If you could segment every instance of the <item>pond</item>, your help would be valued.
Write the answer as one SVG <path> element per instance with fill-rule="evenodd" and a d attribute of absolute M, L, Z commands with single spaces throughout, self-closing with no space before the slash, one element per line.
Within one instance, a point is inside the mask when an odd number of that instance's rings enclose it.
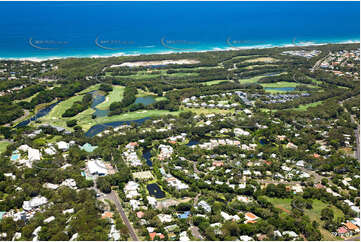
<path fill-rule="evenodd" d="M 149 119 L 151 118 L 149 117 L 145 117 L 147 118 L 137 119 L 139 120 L 120 121 L 111 122 L 109 123 L 97 124 L 91 127 L 85 134 L 86 137 L 92 137 L 103 131 L 108 128 L 111 127 L 115 128 L 116 127 L 126 124 L 128 125 L 134 122 L 138 124 L 140 124 Z"/>
<path fill-rule="evenodd" d="M 190 146 L 199 144 L 199 141 L 195 140 L 191 140 L 185 145 Z"/>
<path fill-rule="evenodd" d="M 103 110 L 96 108 L 96 106 L 105 101 L 106 97 L 102 92 L 98 91 L 91 91 L 93 92 L 88 92 L 93 95 L 93 100 L 91 106 L 91 108 L 95 110 L 96 111 L 92 114 L 95 115 L 97 117 L 104 117 L 108 115 L 109 111 L 110 110 Z"/>
<path fill-rule="evenodd" d="M 134 103 L 136 104 L 141 103 L 146 106 L 152 104 L 156 102 L 155 98 L 153 97 L 155 96 L 144 96 L 142 97 L 137 97 Z"/>
<path fill-rule="evenodd" d="M 62 101 L 58 101 L 58 102 L 52 104 L 44 108 L 39 110 L 35 115 L 28 119 L 21 122 L 15 126 L 15 128 L 22 127 L 28 125 L 30 122 L 35 121 L 40 118 L 48 114 L 55 106 L 61 102 Z"/>
<path fill-rule="evenodd" d="M 274 76 L 279 74 L 282 72 L 274 72 L 270 73 L 264 74 L 264 76 Z"/>
<path fill-rule="evenodd" d="M 285 92 L 287 92 L 296 90 L 295 89 L 295 87 L 265 87 L 264 90 L 273 90 L 283 92 L 287 91 Z"/>
<path fill-rule="evenodd" d="M 164 191 L 162 191 L 158 184 L 154 183 L 150 184 L 147 185 L 147 190 L 148 190 L 150 195 L 155 197 L 156 198 L 161 199 L 159 198 L 164 198 L 165 196 L 165 195 Z"/>
<path fill-rule="evenodd" d="M 144 149 L 143 152 L 143 158 L 145 159 L 148 166 L 152 166 L 152 161 L 150 160 L 151 156 L 150 149 Z"/>
<path fill-rule="evenodd" d="M 263 145 L 268 144 L 268 141 L 265 139 L 260 139 L 259 142 L 262 146 Z"/>

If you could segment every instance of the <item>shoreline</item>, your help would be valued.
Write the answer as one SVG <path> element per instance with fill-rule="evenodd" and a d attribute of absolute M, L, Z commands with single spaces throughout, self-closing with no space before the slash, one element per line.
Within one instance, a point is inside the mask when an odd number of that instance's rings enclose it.
<path fill-rule="evenodd" d="M 281 48 L 303 47 L 314 46 L 319 46 L 331 44 L 360 44 L 360 40 L 342 40 L 344 41 L 326 42 L 318 42 L 320 43 L 310 41 L 306 42 L 301 42 L 297 45 L 292 43 L 274 44 L 247 46 L 233 47 L 229 46 L 219 47 L 212 47 L 200 50 L 157 50 L 153 52 L 147 52 L 134 54 L 133 52 L 128 54 L 123 52 L 100 55 L 90 54 L 77 55 L 61 56 L 52 56 L 40 57 L 36 56 L 24 57 L 0 57 L 0 61 L 24 61 L 41 62 L 45 61 L 72 58 L 93 58 L 97 59 L 104 58 L 108 58 L 124 56 L 130 56 L 153 55 L 162 55 L 180 53 L 178 54 L 189 53 L 201 53 L 215 51 L 230 51 L 241 50 L 258 49 Z"/>

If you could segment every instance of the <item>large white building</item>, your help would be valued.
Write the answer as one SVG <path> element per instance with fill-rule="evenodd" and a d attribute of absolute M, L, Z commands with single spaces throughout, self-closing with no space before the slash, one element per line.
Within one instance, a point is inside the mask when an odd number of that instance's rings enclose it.
<path fill-rule="evenodd" d="M 48 202 L 47 198 L 39 196 L 37 197 L 35 197 L 28 201 L 24 201 L 22 206 L 25 211 L 28 211 L 43 205 L 47 204 Z"/>
<path fill-rule="evenodd" d="M 96 160 L 92 160 L 88 161 L 87 166 L 88 169 L 91 175 L 96 175 L 103 176 L 108 174 L 108 172 L 104 163 L 104 162 L 98 159 Z"/>

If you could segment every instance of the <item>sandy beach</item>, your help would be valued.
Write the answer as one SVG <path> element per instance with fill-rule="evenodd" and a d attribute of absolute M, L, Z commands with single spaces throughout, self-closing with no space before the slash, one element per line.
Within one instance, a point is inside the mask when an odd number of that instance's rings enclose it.
<path fill-rule="evenodd" d="M 112 65 L 111 68 L 114 67 L 125 67 L 123 66 L 130 67 L 149 66 L 161 65 L 178 64 L 194 64 L 201 63 L 197 60 L 187 59 L 183 59 L 179 60 L 170 60 L 152 61 L 146 61 L 130 62 L 126 62 L 119 65 Z"/>

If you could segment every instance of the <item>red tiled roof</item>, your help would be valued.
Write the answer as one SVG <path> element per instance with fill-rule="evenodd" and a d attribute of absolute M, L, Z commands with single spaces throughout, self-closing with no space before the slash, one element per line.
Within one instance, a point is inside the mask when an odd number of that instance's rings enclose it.
<path fill-rule="evenodd" d="M 320 183 L 316 184 L 315 183 L 315 187 L 318 189 L 320 189 L 325 188 L 323 187 L 325 186 Z"/>
<path fill-rule="evenodd" d="M 268 165 L 271 165 L 273 163 L 270 161 L 266 161 L 264 162 Z"/>
<path fill-rule="evenodd" d="M 104 212 L 102 215 L 102 219 L 108 218 L 112 218 L 113 217 L 113 213 L 111 212 Z"/>
<path fill-rule="evenodd" d="M 258 222 L 254 220 L 248 220 L 245 222 L 246 224 L 250 223 L 253 224 Z"/>
<path fill-rule="evenodd" d="M 214 161 L 213 164 L 213 166 L 222 166 L 225 164 L 221 161 Z"/>
<path fill-rule="evenodd" d="M 257 216 L 250 212 L 246 212 L 248 213 L 245 213 L 245 217 L 246 216 L 251 219 L 256 219 L 257 217 Z"/>
<path fill-rule="evenodd" d="M 155 237 L 158 236 L 161 238 L 159 239 L 164 239 L 164 235 L 160 233 L 152 232 L 153 233 L 149 233 L 150 239 L 153 240 L 154 240 Z"/>
<path fill-rule="evenodd" d="M 350 222 L 348 222 L 344 225 L 350 230 L 356 230 L 359 228 L 357 226 Z"/>
<path fill-rule="evenodd" d="M 144 216 L 144 212 L 140 211 L 136 213 L 138 218 L 142 218 Z"/>
<path fill-rule="evenodd" d="M 348 230 L 344 227 L 341 227 L 337 229 L 337 232 L 341 234 L 348 232 L 346 231 Z"/>

